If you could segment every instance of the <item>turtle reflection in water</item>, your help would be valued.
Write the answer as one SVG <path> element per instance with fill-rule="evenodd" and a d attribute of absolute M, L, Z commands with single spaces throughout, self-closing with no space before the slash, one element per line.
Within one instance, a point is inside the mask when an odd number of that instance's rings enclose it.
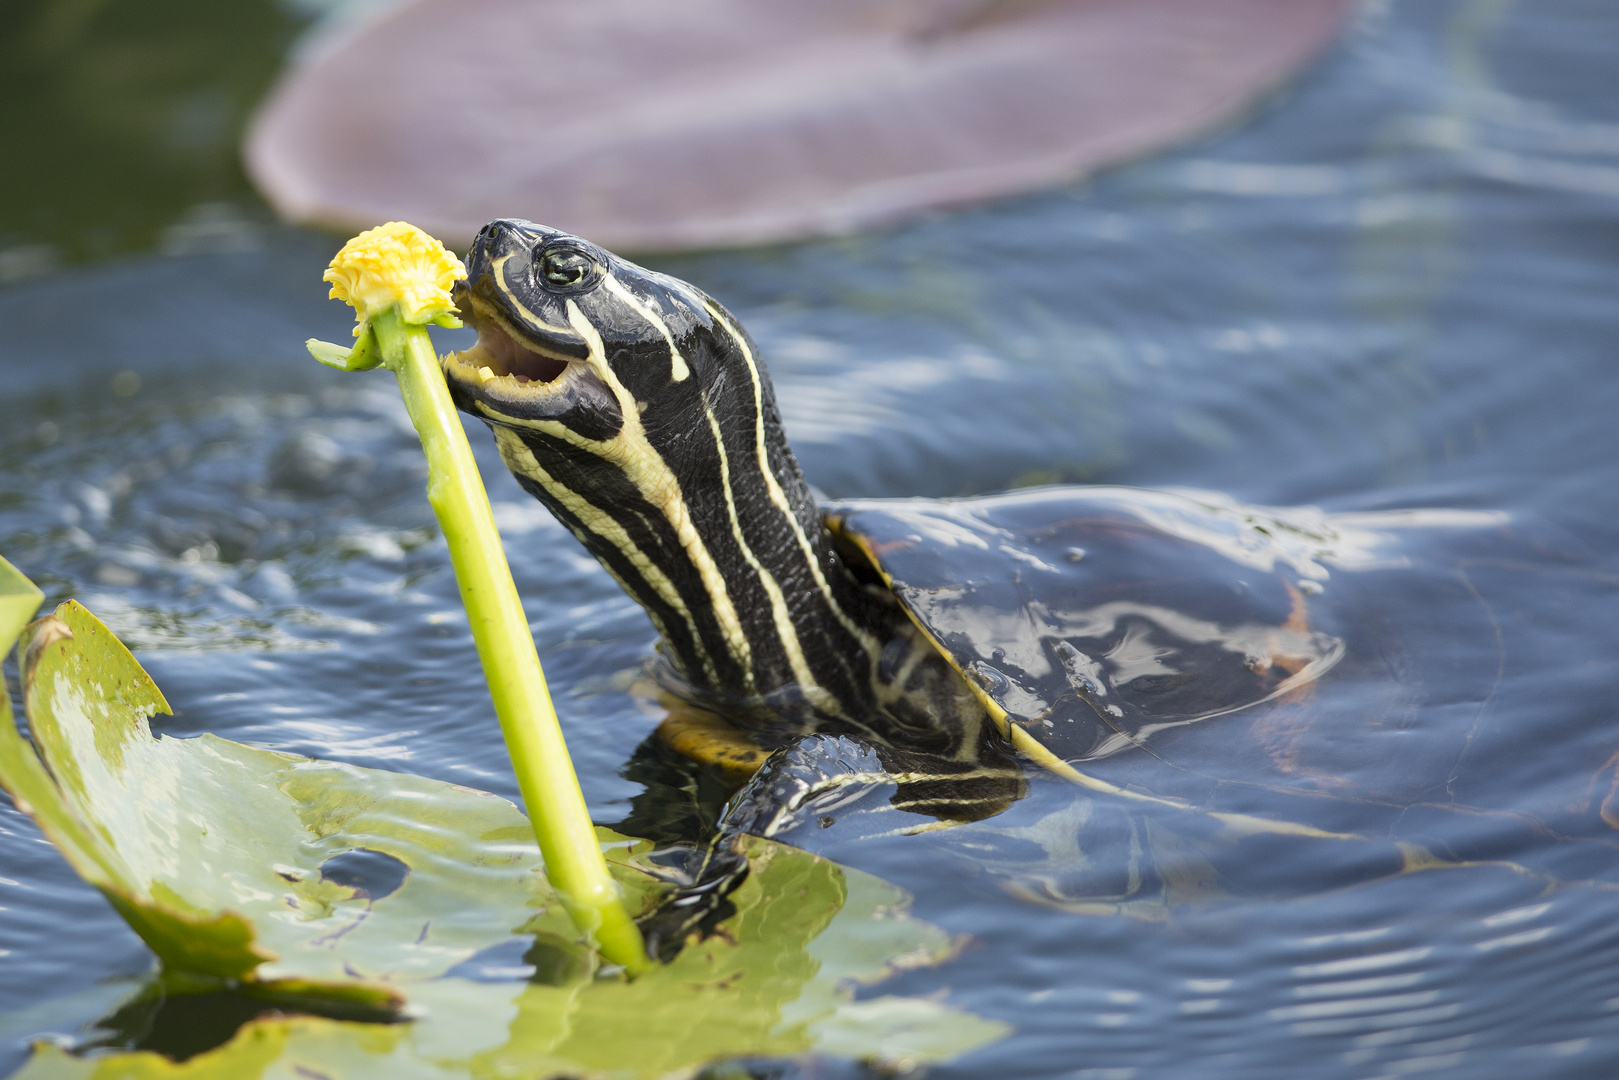
<path fill-rule="evenodd" d="M 1308 512 L 1265 514 L 1213 497 L 1111 488 L 1051 488 L 978 499 L 857 501 L 818 507 L 784 438 L 769 378 L 752 342 L 730 314 L 692 285 L 636 266 L 581 239 L 521 220 L 496 220 L 479 233 L 454 300 L 479 342 L 443 362 L 456 404 L 491 426 L 502 458 L 522 486 L 547 506 L 647 611 L 661 636 L 667 716 L 657 734 L 663 746 L 736 778 L 758 772 L 731 804 L 725 827 L 787 838 L 798 828 L 854 820 L 866 832 L 923 831 L 989 819 L 1028 793 L 1027 760 L 1091 789 L 1066 796 L 1067 839 L 1043 843 L 1049 861 L 1077 843 L 1076 799 L 1124 815 L 1138 854 L 1200 834 L 1354 840 L 1331 829 L 1297 824 L 1260 802 L 1220 810 L 1218 794 L 1188 798 L 1116 787 L 1074 767 L 1150 741 L 1155 733 L 1276 699 L 1300 697 L 1346 650 L 1310 606 L 1331 564 L 1373 560 L 1378 536 Z M 1070 905 L 1163 903 L 1189 876 L 1130 867 L 1113 886 L 1013 873 L 1023 890 Z M 1385 842 L 1375 862 L 1395 871 L 1424 856 Z M 979 835 L 980 865 L 994 863 L 996 845 Z"/>

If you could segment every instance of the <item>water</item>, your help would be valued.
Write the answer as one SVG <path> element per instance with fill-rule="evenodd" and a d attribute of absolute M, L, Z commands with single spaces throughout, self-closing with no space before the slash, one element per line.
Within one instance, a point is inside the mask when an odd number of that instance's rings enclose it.
<path fill-rule="evenodd" d="M 1351 649 L 1298 715 L 1273 709 L 1218 718 L 1097 766 L 1108 778 L 1230 810 L 1299 808 L 1379 841 L 1363 851 L 1244 841 L 1222 855 L 1227 896 L 1172 904 L 1151 918 L 1064 910 L 1078 865 L 1057 855 L 1109 811 L 1051 779 L 975 835 L 990 845 L 975 865 L 950 838 L 872 843 L 827 830 L 816 847 L 912 889 L 919 914 L 978 942 L 955 963 L 887 984 L 1014 1023 L 1016 1035 L 938 1072 L 945 1077 L 1584 1077 L 1619 1071 L 1619 921 L 1615 691 L 1619 387 L 1610 359 L 1619 342 L 1619 13 L 1597 0 L 1366 3 L 1346 41 L 1315 70 L 1232 131 L 1090 183 L 845 241 L 657 260 L 730 305 L 761 342 L 806 473 L 828 496 L 970 495 L 1050 482 L 1200 487 L 1266 506 L 1313 504 L 1341 514 L 1424 506 L 1509 513 L 1506 534 L 1435 533 L 1409 542 L 1410 565 L 1331 580 Z M 126 637 L 177 709 L 161 730 L 221 736 L 515 794 L 422 485 L 422 464 L 389 378 L 328 373 L 301 354 L 305 336 L 342 340 L 346 318 L 317 282 L 335 239 L 254 225 L 251 212 L 168 250 L 26 280 L 0 293 L 0 549 L 58 599 L 76 595 Z M 472 432 L 595 816 L 620 821 L 642 788 L 620 771 L 656 721 L 628 690 L 654 644 L 645 616 L 508 477 L 477 430 Z M 145 948 L 9 806 L 0 817 L 0 1072 L 20 1061 L 27 1036 L 73 1032 L 148 967 Z M 1394 838 L 1469 866 L 1393 874 Z"/>

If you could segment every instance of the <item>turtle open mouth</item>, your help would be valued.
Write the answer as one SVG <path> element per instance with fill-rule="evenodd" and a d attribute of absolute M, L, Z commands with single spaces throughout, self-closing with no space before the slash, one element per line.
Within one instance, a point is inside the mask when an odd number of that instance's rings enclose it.
<path fill-rule="evenodd" d="M 588 362 L 589 348 L 582 338 L 560 328 L 547 327 L 544 334 L 526 332 L 494 304 L 467 291 L 456 296 L 456 304 L 465 323 L 478 331 L 478 342 L 464 351 L 448 353 L 441 361 L 445 379 L 459 408 L 497 424 L 571 418 L 569 422 L 589 429 L 591 437 L 611 437 L 621 420 L 616 399 Z"/>
<path fill-rule="evenodd" d="M 504 406 L 523 404 L 525 413 L 536 408 L 543 410 L 563 404 L 559 399 L 581 391 L 581 382 L 595 381 L 586 362 L 589 347 L 575 333 L 557 328 L 546 328 L 560 332 L 537 334 L 525 331 L 498 307 L 470 290 L 459 290 L 455 300 L 464 322 L 478 332 L 477 344 L 460 352 L 453 352 L 442 358 L 443 371 L 452 388 L 473 398 Z"/>
<path fill-rule="evenodd" d="M 445 357 L 446 375 L 469 387 L 488 386 L 498 380 L 514 385 L 555 383 L 565 375 L 574 360 L 541 351 L 520 340 L 493 318 L 474 319 L 478 332 L 478 341 L 471 348 Z"/>

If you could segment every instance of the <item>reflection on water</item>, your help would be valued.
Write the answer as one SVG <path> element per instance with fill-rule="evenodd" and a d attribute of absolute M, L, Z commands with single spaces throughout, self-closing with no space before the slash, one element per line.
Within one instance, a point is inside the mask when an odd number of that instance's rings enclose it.
<path fill-rule="evenodd" d="M 1041 776 L 1005 814 L 956 830 L 873 837 L 856 811 L 791 838 L 914 891 L 917 914 L 979 943 L 943 969 L 905 973 L 884 992 L 923 996 L 949 986 L 952 1004 L 1017 1026 L 1014 1036 L 940 1071 L 942 1076 L 1165 1077 L 1588 1076 L 1617 1067 L 1619 744 L 1614 695 L 1619 380 L 1611 376 L 1619 285 L 1619 69 L 1610 56 L 1619 21 L 1601 0 L 1389 2 L 1365 4 L 1350 38 L 1321 68 L 1239 130 L 1087 185 L 847 241 L 663 260 L 738 311 L 772 362 L 788 426 L 812 481 L 833 496 L 969 495 L 1059 481 L 1201 488 L 1264 506 L 1316 505 L 1337 516 L 1426 507 L 1507 516 L 1487 528 L 1393 527 L 1398 555 L 1349 571 L 1322 561 L 1321 631 L 1345 642 L 1343 657 L 1308 693 L 1172 730 L 1085 767 L 1112 785 L 1197 806 L 1197 813 L 1132 805 Z M 316 285 L 328 241 L 284 234 L 254 254 L 140 260 L 0 293 L 7 395 L 0 405 L 0 549 L 57 597 L 75 594 L 127 635 L 177 708 L 167 731 L 201 732 L 513 793 L 402 413 L 387 382 L 327 375 L 298 354 L 303 337 L 340 335 Z M 621 820 L 642 787 L 619 772 L 654 722 L 627 691 L 653 646 L 645 618 L 563 532 L 520 494 L 479 435 L 475 439 L 597 819 Z M 0 1011 L 4 1037 L 70 1030 L 108 1004 L 99 981 L 142 971 L 145 952 L 10 809 L 0 812 Z M 1221 835 L 1208 814 L 1262 814 L 1359 839 Z"/>

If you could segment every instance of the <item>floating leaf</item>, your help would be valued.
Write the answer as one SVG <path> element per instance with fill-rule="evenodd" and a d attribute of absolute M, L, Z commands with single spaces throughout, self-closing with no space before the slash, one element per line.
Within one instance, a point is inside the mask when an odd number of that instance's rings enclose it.
<path fill-rule="evenodd" d="M 529 216 L 622 250 L 710 248 L 852 232 L 932 209 L 1055 185 L 1188 138 L 1240 112 L 1325 45 L 1354 6 L 1346 0 L 1135 0 L 1123 4 L 1070 0 L 866 0 L 856 3 L 624 0 L 609 3 L 535 4 L 524 0 L 420 0 L 340 29 L 294 60 L 248 130 L 244 151 L 249 174 L 277 211 L 296 222 L 363 227 L 392 216 L 408 218 L 464 243 L 491 217 Z M 538 71 L 544 78 L 505 77 L 491 93 L 488 73 Z M 556 108 L 555 86 L 592 86 Z"/>
<path fill-rule="evenodd" d="M 482 949 L 507 940 L 519 926 L 573 938 L 572 923 L 549 891 L 526 818 L 507 800 L 450 784 L 252 748 L 209 735 L 187 740 L 152 736 L 148 719 L 170 709 L 156 686 L 107 628 L 71 600 L 32 627 L 23 651 L 25 695 L 33 738 L 49 774 L 12 724 L 0 725 L 0 780 L 83 877 L 102 890 L 172 972 L 241 981 L 268 991 L 331 993 L 365 1004 L 388 1006 L 400 1001 L 392 980 L 438 976 Z M 632 898 L 648 904 L 659 882 L 627 864 L 636 856 L 625 839 L 604 832 Z"/>
<path fill-rule="evenodd" d="M 43 594 L 36 586 L 4 559 L 0 557 L 0 658 L 8 653 L 21 631 L 36 611 L 43 599 Z"/>
<path fill-rule="evenodd" d="M 264 1016 L 245 1025 L 229 1043 L 179 1064 L 148 1051 L 83 1058 L 43 1044 L 19 1077 L 123 1078 L 299 1076 L 461 1077 L 583 1075 L 660 1078 L 728 1057 L 787 1056 L 815 1050 L 903 1067 L 940 1060 L 1002 1037 L 1007 1027 L 934 1001 L 886 997 L 854 1001 L 854 989 L 905 968 L 940 963 L 957 947 L 939 928 L 907 916 L 908 895 L 884 881 L 768 840 L 743 838 L 750 873 L 729 899 L 736 911 L 710 936 L 634 981 L 603 972 L 548 889 L 527 819 L 505 799 L 449 784 L 260 750 L 208 735 L 188 740 L 152 736 L 149 719 L 169 708 L 153 682 L 104 625 L 73 601 L 31 626 L 22 650 L 25 694 L 38 755 L 10 722 L 0 723 L 0 780 L 82 876 L 102 890 L 165 962 L 155 993 L 229 986 L 275 999 L 283 1008 L 398 1007 L 409 993 L 412 1024 L 379 1024 L 314 1017 Z M 599 831 L 632 911 L 651 908 L 666 887 L 644 859 L 648 844 Z M 519 956 L 503 970 L 476 960 Z"/>

